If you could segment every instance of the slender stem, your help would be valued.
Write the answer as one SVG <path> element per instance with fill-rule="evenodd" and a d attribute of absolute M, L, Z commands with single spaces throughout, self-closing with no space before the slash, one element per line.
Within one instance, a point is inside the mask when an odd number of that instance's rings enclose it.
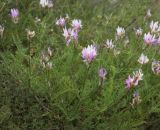
<path fill-rule="evenodd" d="M 31 89 L 31 41 L 29 39 L 29 86 Z"/>
<path fill-rule="evenodd" d="M 85 84 L 89 73 L 90 67 L 90 63 L 87 67 L 87 73 L 86 73 L 83 85 L 83 89 L 84 91 Z"/>
<path fill-rule="evenodd" d="M 102 89 L 103 87 L 103 83 L 104 81 L 101 77 L 100 79 L 99 86 L 98 87 L 97 96 L 101 96 Z"/>
<path fill-rule="evenodd" d="M 74 43 L 74 48 L 77 48 L 78 46 L 78 40 L 75 40 Z"/>
<path fill-rule="evenodd" d="M 16 5 L 18 8 L 18 0 L 16 0 Z"/>

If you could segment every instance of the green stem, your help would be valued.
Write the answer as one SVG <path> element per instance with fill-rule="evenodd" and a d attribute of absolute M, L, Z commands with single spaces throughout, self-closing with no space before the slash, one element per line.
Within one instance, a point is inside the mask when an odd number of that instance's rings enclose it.
<path fill-rule="evenodd" d="M 100 77 L 100 82 L 99 83 L 97 92 L 97 96 L 101 96 L 102 88 L 103 88 L 103 84 L 104 80 L 101 78 Z"/>

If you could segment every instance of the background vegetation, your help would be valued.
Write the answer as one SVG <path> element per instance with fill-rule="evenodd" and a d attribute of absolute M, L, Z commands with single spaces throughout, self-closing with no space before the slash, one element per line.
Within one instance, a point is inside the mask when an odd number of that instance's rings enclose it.
<path fill-rule="evenodd" d="M 0 129 L 3 130 L 133 130 L 160 130 L 160 97 L 159 93 L 160 89 L 160 77 L 154 74 L 151 69 L 151 62 L 144 66 L 139 65 L 137 60 L 142 52 L 144 52 L 143 47 L 144 43 L 142 35 L 138 40 L 134 32 L 134 28 L 142 27 L 145 33 L 149 30 L 149 25 L 152 20 L 156 21 L 160 20 L 160 0 L 54 0 L 54 8 L 42 8 L 37 0 L 0 0 L 0 22 L 5 28 L 3 36 L 0 40 Z M 120 26 L 124 27 L 130 42 L 125 48 L 122 41 L 118 41 L 120 45 L 118 49 L 122 52 L 118 56 L 114 56 L 113 52 L 105 49 L 99 49 L 97 59 L 91 65 L 89 70 L 83 61 L 81 55 L 81 48 L 75 49 L 71 43 L 70 47 L 66 45 L 61 29 L 55 25 L 56 19 L 67 14 L 72 19 L 82 19 L 83 28 L 79 35 L 79 43 L 81 47 L 85 47 L 90 44 L 95 43 L 99 46 L 103 45 L 107 39 L 114 39 L 116 28 Z M 140 104 L 133 108 L 130 104 L 132 100 L 134 89 L 128 92 L 125 87 L 125 81 L 128 75 L 139 68 L 142 68 L 144 75 L 144 79 L 140 84 L 138 88 L 142 101 Z M 44 69 L 40 63 L 41 54 L 50 46 L 53 50 L 53 56 L 49 59 L 53 65 L 52 69 Z M 105 81 L 100 95 L 97 95 L 99 81 L 98 70 L 102 67 L 106 68 L 108 72 L 107 77 Z M 18 25 L 13 23 L 9 15 L 11 8 L 18 8 L 20 12 L 20 17 Z M 145 53 L 151 60 L 155 59 L 160 60 L 160 53 L 155 53 L 158 48 L 154 47 L 145 49 Z M 34 38 L 30 40 L 27 39 L 27 28 L 35 31 L 36 34 Z M 152 15 L 151 19 L 144 20 L 147 9 L 151 9 Z M 36 24 L 35 17 L 38 17 L 42 20 Z"/>

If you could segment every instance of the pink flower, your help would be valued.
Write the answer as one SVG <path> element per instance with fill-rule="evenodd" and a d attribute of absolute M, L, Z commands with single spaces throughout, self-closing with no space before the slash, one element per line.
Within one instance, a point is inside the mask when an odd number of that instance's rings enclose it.
<path fill-rule="evenodd" d="M 143 74 L 141 69 L 140 69 L 137 71 L 133 72 L 134 77 L 133 75 L 134 79 L 134 85 L 137 86 L 139 81 L 143 80 Z"/>
<path fill-rule="evenodd" d="M 126 88 L 130 89 L 131 88 L 138 85 L 139 81 L 143 80 L 143 74 L 141 69 L 137 70 L 139 71 L 133 72 L 133 76 L 132 77 L 129 75 L 127 80 L 126 81 L 126 86 L 127 84 Z"/>
<path fill-rule="evenodd" d="M 12 20 L 14 23 L 18 23 L 19 17 L 19 10 L 14 8 L 12 9 L 11 10 L 11 16 Z"/>
<path fill-rule="evenodd" d="M 104 80 L 106 78 L 107 72 L 105 68 L 101 68 L 99 71 L 99 77 Z"/>
<path fill-rule="evenodd" d="M 127 84 L 126 88 L 131 89 L 129 88 L 133 87 L 134 78 L 133 77 L 131 78 L 129 74 L 128 79 L 126 79 L 126 86 Z"/>
<path fill-rule="evenodd" d="M 81 20 L 74 19 L 73 21 L 72 19 L 72 25 L 73 29 L 77 30 L 78 32 L 82 27 Z"/>
<path fill-rule="evenodd" d="M 147 45 L 152 45 L 153 44 L 158 40 L 155 39 L 155 35 L 151 35 L 150 32 L 147 34 L 145 32 L 144 36 L 144 40 Z"/>
<path fill-rule="evenodd" d="M 71 41 L 71 34 L 72 30 L 70 29 L 67 30 L 66 27 L 64 30 L 63 28 L 63 33 L 64 31 L 63 35 L 65 38 L 67 42 L 67 45 L 69 45 Z"/>
<path fill-rule="evenodd" d="M 11 16 L 12 18 L 16 18 L 19 17 L 19 10 L 14 8 L 12 9 L 11 10 Z"/>
<path fill-rule="evenodd" d="M 155 74 L 159 75 L 160 73 L 160 61 L 153 61 L 152 64 L 152 70 Z"/>
<path fill-rule="evenodd" d="M 64 31 L 63 36 L 65 37 L 67 44 L 68 46 L 72 40 L 73 40 L 77 41 L 78 39 L 78 32 L 74 30 L 69 28 L 70 29 L 65 29 L 67 28 L 63 29 L 63 33 Z"/>
<path fill-rule="evenodd" d="M 76 41 L 78 40 L 78 32 L 77 31 L 72 29 L 71 34 L 72 39 Z"/>
<path fill-rule="evenodd" d="M 90 63 L 95 59 L 97 55 L 97 51 L 96 47 L 92 45 L 88 45 L 88 47 L 84 48 L 82 51 L 82 58 L 83 58 L 85 62 Z"/>
<path fill-rule="evenodd" d="M 56 25 L 63 27 L 65 26 L 66 22 L 65 18 L 59 17 L 61 18 L 56 21 Z"/>

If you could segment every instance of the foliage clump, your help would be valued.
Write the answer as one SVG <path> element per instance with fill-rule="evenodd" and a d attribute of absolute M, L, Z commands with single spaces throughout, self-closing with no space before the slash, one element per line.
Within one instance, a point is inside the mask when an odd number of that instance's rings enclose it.
<path fill-rule="evenodd" d="M 55 1 L 49 0 L 38 0 L 30 1 L 26 0 L 20 1 L 2 0 L 0 3 L 0 90 L 0 129 L 5 130 L 102 130 L 108 130 L 113 129 L 124 130 L 129 129 L 156 130 L 160 129 L 159 125 L 160 121 L 160 98 L 159 94 L 160 84 L 160 28 L 159 19 L 159 1 L 145 0 L 136 0 L 132 1 L 124 0 L 59 0 Z"/>

